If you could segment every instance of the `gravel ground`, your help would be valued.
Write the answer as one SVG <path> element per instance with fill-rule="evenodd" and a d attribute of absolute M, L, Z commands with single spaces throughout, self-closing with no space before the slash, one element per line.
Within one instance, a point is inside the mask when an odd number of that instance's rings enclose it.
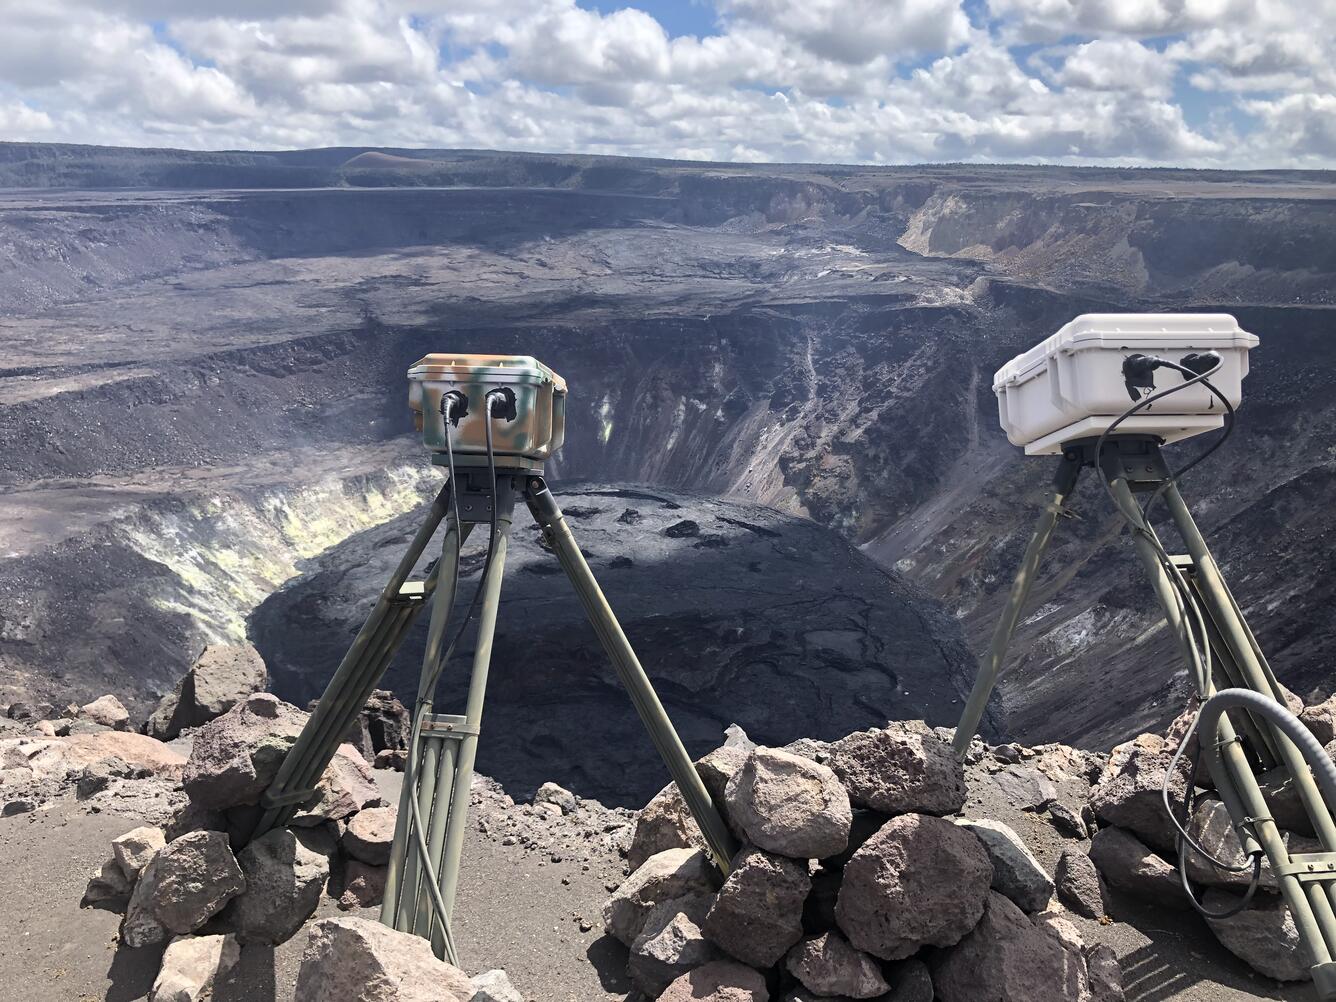
<path fill-rule="evenodd" d="M 536 1002 L 599 1002 L 624 998 L 630 987 L 623 977 L 626 949 L 601 932 L 600 910 L 610 882 L 620 881 L 624 867 L 616 852 L 571 830 L 572 825 L 532 818 L 528 832 L 551 829 L 554 837 L 519 840 L 498 828 L 494 812 L 501 806 L 485 797 L 475 808 L 467 842 L 456 929 L 469 974 L 502 966 L 525 997 Z M 141 822 L 108 814 L 86 814 L 83 806 L 64 796 L 35 813 L 0 819 L 0 865 L 10 906 L 0 916 L 0 1002 L 101 999 L 124 1002 L 145 998 L 156 974 L 162 948 L 118 949 L 119 914 L 77 906 L 88 878 L 107 856 L 110 840 Z M 246 947 L 239 967 L 214 993 L 215 1002 L 291 1002 L 305 937 L 301 934 L 277 948 Z M 387 793 L 397 800 L 397 774 L 378 773 Z M 318 915 L 358 914 L 339 912 L 333 900 L 325 898 Z M 479 820 L 488 822 L 489 833 L 479 831 Z M 585 851 L 571 851 L 576 840 Z M 375 908 L 360 914 L 377 917 Z"/>

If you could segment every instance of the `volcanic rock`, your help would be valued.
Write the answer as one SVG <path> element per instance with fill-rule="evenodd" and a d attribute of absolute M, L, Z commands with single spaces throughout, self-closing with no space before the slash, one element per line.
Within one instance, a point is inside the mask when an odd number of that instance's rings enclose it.
<path fill-rule="evenodd" d="M 1233 871 L 1219 868 L 1190 847 L 1185 847 L 1188 875 L 1194 883 L 1226 887 L 1247 888 L 1252 878 L 1251 862 L 1244 855 L 1227 808 L 1218 798 L 1210 797 L 1198 801 L 1195 807 L 1191 830 L 1194 838 L 1211 856 L 1241 870 Z M 1322 852 L 1320 842 L 1290 832 L 1282 832 L 1282 838 L 1291 853 Z M 1258 886 L 1275 891 L 1278 886 L 1269 861 L 1263 855 Z"/>
<path fill-rule="evenodd" d="M 1055 883 L 1058 898 L 1064 905 L 1077 914 L 1090 919 L 1098 919 L 1106 913 L 1098 869 L 1088 854 L 1077 847 L 1069 846 L 1063 849 L 1055 867 Z"/>
<path fill-rule="evenodd" d="M 162 829 L 154 826 L 141 826 L 113 839 L 112 848 L 115 860 L 129 881 L 134 882 L 155 853 L 166 845 L 166 839 Z"/>
<path fill-rule="evenodd" d="M 1208 924 L 1217 939 L 1231 952 L 1261 974 L 1280 981 L 1306 981 L 1311 977 L 1305 953 L 1292 917 L 1282 898 L 1259 894 L 1242 912 L 1228 918 L 1208 920 Z M 1200 898 L 1207 911 L 1220 912 L 1237 906 L 1242 898 L 1223 889 L 1209 887 Z"/>
<path fill-rule="evenodd" d="M 181 775 L 185 760 L 180 754 L 157 740 L 136 733 L 100 730 L 96 733 L 76 734 L 66 738 L 13 742 L 22 746 L 26 765 L 38 775 L 55 778 L 65 778 L 95 763 L 117 759 L 131 767 L 169 778 Z M 0 740 L 0 758 L 3 754 L 8 741 Z"/>
<path fill-rule="evenodd" d="M 956 760 L 949 746 L 929 730 L 896 723 L 885 728 L 855 733 L 831 744 L 829 764 L 845 785 L 854 804 L 892 815 L 910 813 L 941 815 L 956 813 L 964 806 L 966 796 L 963 768 Z"/>
<path fill-rule="evenodd" d="M 880 1002 L 933 1002 L 936 995 L 929 968 L 921 959 L 909 958 L 888 966 L 888 980 L 891 985 L 891 990 Z"/>
<path fill-rule="evenodd" d="M 129 712 L 121 702 L 114 695 L 106 694 L 80 708 L 81 717 L 108 728 L 119 731 L 129 730 Z"/>
<path fill-rule="evenodd" d="M 706 915 L 702 930 L 707 938 L 735 958 L 756 967 L 768 967 L 774 964 L 801 938 L 803 905 L 812 885 L 805 865 L 753 848 L 743 848 L 732 860 L 732 869 Z"/>
<path fill-rule="evenodd" d="M 1164 739 L 1152 734 L 1143 734 L 1130 741 L 1115 747 L 1099 780 L 1091 790 L 1091 805 L 1099 818 L 1108 823 L 1129 830 L 1155 849 L 1170 852 L 1174 849 L 1175 831 L 1163 808 L 1162 787 L 1174 750 Z M 1185 792 L 1185 780 L 1188 767 L 1180 759 L 1180 770 L 1170 784 L 1171 802 L 1180 803 Z"/>
<path fill-rule="evenodd" d="M 464 972 L 435 958 L 427 939 L 391 929 L 377 921 L 352 916 L 319 920 L 312 927 L 297 979 L 294 1002 L 469 1002 L 476 991 Z"/>
<path fill-rule="evenodd" d="M 189 671 L 179 681 L 174 691 L 163 697 L 148 720 L 146 731 L 149 735 L 164 741 L 172 740 L 184 729 L 198 727 L 226 713 L 245 698 L 266 688 L 269 680 L 266 666 L 255 648 L 248 644 L 238 645 L 210 645 L 205 648 Z"/>
<path fill-rule="evenodd" d="M 848 846 L 852 817 L 849 796 L 832 770 L 808 759 L 780 750 L 757 748 L 727 783 L 726 800 L 729 816 L 742 830 L 750 842 L 763 850 L 798 859 L 831 857 L 843 852 Z"/>
<path fill-rule="evenodd" d="M 287 752 L 304 726 L 307 716 L 304 712 L 268 693 L 255 693 L 214 720 L 202 726 L 194 736 L 191 753 L 184 771 L 183 784 L 193 802 L 217 810 L 257 803 L 274 778 Z"/>
<path fill-rule="evenodd" d="M 292 831 L 282 828 L 272 830 L 252 842 L 236 856 L 246 883 L 245 891 L 234 902 L 227 915 L 241 942 L 276 945 L 289 939 L 316 910 L 330 872 L 329 859 L 303 845 Z"/>
<path fill-rule="evenodd" d="M 712 798 L 716 804 L 723 804 L 727 785 L 732 776 L 743 764 L 756 746 L 741 727 L 734 723 L 725 728 L 725 743 L 705 755 L 695 763 L 696 769 Z"/>
<path fill-rule="evenodd" d="M 1057 939 L 1039 927 L 1004 896 L 990 891 L 980 922 L 952 950 L 942 952 L 935 961 L 931 975 L 937 994 L 943 1002 L 1081 1002 L 1083 973 Z"/>
<path fill-rule="evenodd" d="M 1336 695 L 1332 695 L 1322 702 L 1305 708 L 1299 715 L 1301 719 L 1317 739 L 1319 743 L 1325 746 L 1336 739 Z"/>
<path fill-rule="evenodd" d="M 634 871 L 653 855 L 671 849 L 690 848 L 704 845 L 704 839 L 676 784 L 672 782 L 655 795 L 637 815 L 627 851 L 627 863 Z"/>
<path fill-rule="evenodd" d="M 1054 802 L 1058 795 L 1057 786 L 1046 776 L 1031 766 L 1010 765 L 989 777 L 989 778 L 1011 805 L 1020 809 L 1035 812 L 1040 811 Z"/>
<path fill-rule="evenodd" d="M 716 886 L 715 871 L 704 854 L 697 850 L 682 848 L 665 851 L 652 856 L 625 880 L 604 906 L 603 916 L 605 931 L 629 947 L 639 936 L 654 905 L 667 900 L 697 894 L 713 894 Z"/>
<path fill-rule="evenodd" d="M 869 999 L 889 991 L 890 986 L 881 973 L 879 964 L 870 956 L 854 948 L 837 932 L 832 931 L 802 941 L 790 950 L 786 959 L 786 967 L 806 988 L 819 995 L 832 996 L 843 996 L 853 999 Z"/>
<path fill-rule="evenodd" d="M 721 960 L 712 962 L 679 977 L 658 997 L 658 1002 L 768 1002 L 769 996 L 764 977 L 753 969 L 732 961 Z"/>
<path fill-rule="evenodd" d="M 1087 976 L 1092 1002 L 1125 1002 L 1121 967 L 1113 949 L 1105 944 L 1098 944 L 1087 948 L 1085 956 L 1087 968 Z"/>
<path fill-rule="evenodd" d="M 160 970 L 148 998 L 148 1002 L 197 1002 L 208 994 L 217 980 L 225 976 L 240 958 L 240 946 L 233 935 L 209 935 L 205 936 L 178 936 L 171 941 L 163 955 Z"/>
<path fill-rule="evenodd" d="M 1176 868 L 1157 855 L 1130 832 L 1114 827 L 1100 829 L 1092 839 L 1089 855 L 1103 878 L 1110 886 L 1165 907 L 1184 908 L 1189 906 L 1183 894 Z"/>
<path fill-rule="evenodd" d="M 388 866 L 373 866 L 356 859 L 349 859 L 345 865 L 344 888 L 338 903 L 339 908 L 343 910 L 373 907 L 382 904 L 388 873 Z"/>
<path fill-rule="evenodd" d="M 349 855 L 368 864 L 379 866 L 388 863 L 396 826 L 397 810 L 393 807 L 363 809 L 349 821 L 342 838 L 343 846 Z"/>
<path fill-rule="evenodd" d="M 304 804 L 291 821 L 293 825 L 307 827 L 344 819 L 366 807 L 376 807 L 384 803 L 370 766 L 353 745 L 340 744 L 317 784 L 314 798 Z"/>
<path fill-rule="evenodd" d="M 955 944 L 975 925 L 983 911 L 994 872 L 987 853 L 978 837 L 948 821 L 927 815 L 911 814 L 890 820 L 853 856 L 846 867 L 835 913 L 839 926 L 854 947 L 890 961 L 907 957 L 925 945 L 945 947 Z"/>
<path fill-rule="evenodd" d="M 111 910 L 118 911 L 124 910 L 132 893 L 134 881 L 128 878 L 121 867 L 115 860 L 111 859 L 103 863 L 99 871 L 91 876 L 80 903 L 80 907 L 105 906 Z"/>
<path fill-rule="evenodd" d="M 710 899 L 702 895 L 663 902 L 655 906 L 648 916 L 641 934 L 632 945 L 627 966 L 628 977 L 649 997 L 656 998 L 676 979 L 691 970 L 723 957 L 717 947 L 704 937 L 700 927 L 710 906 Z"/>
<path fill-rule="evenodd" d="M 512 984 L 504 970 L 491 970 L 475 976 L 470 980 L 474 991 L 471 1002 L 525 1002 L 524 997 Z"/>
<path fill-rule="evenodd" d="M 539 787 L 534 796 L 534 803 L 547 803 L 558 807 L 563 815 L 572 813 L 578 809 L 578 798 L 570 791 L 552 782 L 546 782 Z"/>
<path fill-rule="evenodd" d="M 1054 884 L 1043 867 L 1030 852 L 1013 829 L 1003 823 L 989 820 L 960 819 L 956 823 L 974 834 L 986 848 L 993 867 L 992 889 L 1005 895 L 1026 912 L 1038 912 L 1045 908 L 1054 891 Z"/>
<path fill-rule="evenodd" d="M 168 934 L 188 934 L 197 929 L 226 906 L 231 899 L 246 890 L 246 882 L 224 834 L 212 830 L 184 834 L 154 854 L 141 873 L 129 903 L 121 935 L 122 940 L 131 947 L 145 946 L 165 940 Z"/>

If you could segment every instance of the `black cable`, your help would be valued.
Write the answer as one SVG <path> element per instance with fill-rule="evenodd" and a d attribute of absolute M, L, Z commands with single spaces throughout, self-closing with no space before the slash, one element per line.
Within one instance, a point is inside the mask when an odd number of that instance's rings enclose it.
<path fill-rule="evenodd" d="M 1137 401 L 1110 424 L 1098 438 L 1094 453 L 1094 465 L 1102 472 L 1102 457 L 1104 445 L 1114 430 L 1129 418 L 1157 401 L 1197 384 L 1203 384 L 1225 406 L 1225 432 L 1206 450 L 1183 468 L 1170 474 L 1144 506 L 1136 505 L 1143 521 L 1137 524 L 1123 511 L 1109 479 L 1104 477 L 1105 487 L 1118 512 L 1130 529 L 1148 541 L 1171 582 L 1185 621 L 1185 638 L 1204 697 L 1211 680 L 1210 643 L 1203 610 L 1145 516 L 1155 500 L 1183 474 L 1216 451 L 1232 432 L 1235 410 L 1227 399 L 1208 379 L 1224 365 L 1222 356 L 1210 369 L 1199 373 L 1180 364 L 1163 359 L 1154 359 L 1155 366 L 1172 368 L 1186 377 L 1183 382 L 1152 394 Z M 1170 785 L 1183 753 L 1197 728 L 1199 717 L 1194 719 L 1166 770 L 1160 794 L 1166 812 L 1176 831 L 1180 880 L 1194 910 L 1209 919 L 1223 919 L 1239 913 L 1249 905 L 1260 882 L 1261 852 L 1254 850 L 1248 863 L 1241 867 L 1216 859 L 1188 833 L 1195 801 L 1195 779 L 1200 763 L 1200 740 L 1192 771 L 1187 779 L 1184 800 L 1184 817 L 1181 824 L 1170 803 Z M 1209 911 L 1200 903 L 1192 889 L 1186 870 L 1186 853 L 1193 850 L 1218 868 L 1228 872 L 1251 872 L 1248 888 L 1240 904 L 1218 913 Z M 1196 619 L 1200 637 L 1193 635 L 1190 619 Z"/>

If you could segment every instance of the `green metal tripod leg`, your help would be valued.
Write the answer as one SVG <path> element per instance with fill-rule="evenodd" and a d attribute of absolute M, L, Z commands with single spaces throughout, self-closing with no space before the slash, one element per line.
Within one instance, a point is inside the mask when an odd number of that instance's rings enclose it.
<path fill-rule="evenodd" d="M 447 513 L 452 485 L 447 484 L 436 496 L 425 519 L 380 595 L 373 609 L 328 684 L 313 713 L 284 760 L 262 802 L 265 810 L 252 834 L 252 838 L 287 824 L 306 800 L 382 676 L 400 641 L 416 617 L 428 592 L 422 585 L 415 587 L 406 582 L 421 555 Z"/>
<path fill-rule="evenodd" d="M 558 506 L 541 477 L 531 477 L 527 483 L 525 496 L 531 511 L 555 551 L 562 566 L 574 587 L 589 619 L 663 760 L 704 836 L 712 858 L 722 874 L 727 875 L 736 845 L 716 806 L 696 770 L 651 683 L 582 554 Z"/>
<path fill-rule="evenodd" d="M 1266 803 L 1241 742 L 1228 717 L 1220 717 L 1215 733 L 1199 735 L 1211 759 L 1212 773 L 1245 852 L 1261 844 L 1310 958 L 1321 999 L 1336 999 L 1336 912 L 1336 881 L 1314 868 L 1336 865 L 1336 855 L 1297 862 L 1292 857 Z M 1175 484 L 1166 479 L 1163 492 L 1173 519 L 1191 554 L 1201 594 L 1248 687 L 1284 705 L 1276 680 L 1258 654 L 1258 648 Z M 1163 607 L 1169 627 L 1189 660 L 1188 629 L 1177 591 L 1149 538 L 1153 532 L 1135 498 L 1126 470 L 1116 456 L 1109 457 L 1104 472 L 1121 511 L 1137 530 L 1132 533 L 1137 553 Z M 1326 855 L 1336 852 L 1336 826 L 1302 755 L 1289 738 L 1263 722 L 1308 812 Z M 1199 680 L 1200 694 L 1204 700 L 1215 692 L 1212 678 Z M 1161 463 L 1157 447 L 1152 455 L 1157 466 Z"/>
<path fill-rule="evenodd" d="M 1079 458 L 1064 456 L 1056 477 L 1051 495 L 1040 514 L 1031 538 L 1010 590 L 1007 601 L 993 634 L 988 658 L 980 667 L 974 684 L 953 739 L 953 750 L 958 760 L 964 761 L 971 740 L 977 732 L 991 694 L 1002 672 L 1009 646 L 1037 575 L 1039 567 L 1065 503 L 1075 489 L 1083 464 Z"/>

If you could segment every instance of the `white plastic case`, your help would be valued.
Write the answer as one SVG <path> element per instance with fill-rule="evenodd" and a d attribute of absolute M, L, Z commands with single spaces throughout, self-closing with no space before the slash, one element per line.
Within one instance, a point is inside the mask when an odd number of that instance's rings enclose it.
<path fill-rule="evenodd" d="M 1089 314 L 1078 316 L 1040 344 L 1014 358 L 995 373 L 993 388 L 999 403 L 1000 423 L 1012 444 L 1024 447 L 1029 455 L 1060 454 L 1065 442 L 1099 435 L 1134 402 L 1126 386 L 1122 370 L 1124 359 L 1138 353 L 1159 356 L 1177 362 L 1192 352 L 1219 351 L 1224 362 L 1211 381 L 1236 408 L 1241 402 L 1241 381 L 1248 371 L 1248 351 L 1260 342 L 1256 336 L 1243 330 L 1229 314 Z M 1168 442 L 1178 441 L 1223 425 L 1223 407 L 1205 386 L 1195 385 L 1154 404 L 1118 425 L 1119 433 L 1156 435 Z M 1156 391 L 1183 381 L 1182 374 L 1163 367 L 1154 373 Z"/>

